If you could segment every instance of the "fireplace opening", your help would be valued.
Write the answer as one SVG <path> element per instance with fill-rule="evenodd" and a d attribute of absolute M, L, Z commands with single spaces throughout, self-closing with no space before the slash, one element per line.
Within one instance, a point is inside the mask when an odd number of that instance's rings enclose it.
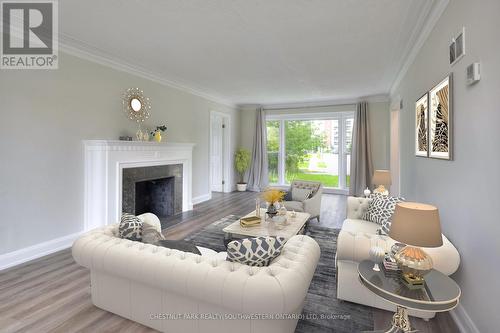
<path fill-rule="evenodd" d="M 159 218 L 163 218 L 171 216 L 175 214 L 175 177 L 171 177 L 162 178 L 150 180 L 139 181 L 135 182 L 135 214 L 137 215 L 148 212 L 156 214 Z"/>

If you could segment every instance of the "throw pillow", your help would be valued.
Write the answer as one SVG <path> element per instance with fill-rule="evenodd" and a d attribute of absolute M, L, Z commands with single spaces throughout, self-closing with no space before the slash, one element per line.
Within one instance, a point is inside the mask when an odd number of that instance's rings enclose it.
<path fill-rule="evenodd" d="M 160 246 L 185 252 L 188 252 L 196 254 L 201 255 L 201 253 L 195 245 L 194 243 L 188 241 L 176 240 L 159 240 L 157 245 Z"/>
<path fill-rule="evenodd" d="M 373 195 L 368 209 L 363 216 L 363 219 L 372 222 L 376 223 L 382 226 L 386 225 L 386 229 L 389 230 L 390 228 L 390 220 L 392 217 L 396 204 L 404 201 L 404 198 L 395 197 L 383 195 Z"/>
<path fill-rule="evenodd" d="M 247 238 L 230 242 L 227 247 L 227 261 L 236 262 L 250 266 L 268 266 L 272 260 L 279 256 L 286 240 L 284 237 L 258 237 L 254 238 Z"/>
<path fill-rule="evenodd" d="M 143 223 L 142 232 L 142 241 L 143 243 L 154 244 L 156 245 L 160 240 L 164 240 L 165 239 L 161 232 L 158 232 L 157 227 L 154 225 L 146 223 Z"/>
<path fill-rule="evenodd" d="M 290 189 L 286 192 L 285 191 L 285 195 L 283 199 L 285 201 L 290 201 L 294 200 L 292 198 L 292 193 Z"/>
<path fill-rule="evenodd" d="M 304 201 L 307 199 L 309 199 L 312 193 L 312 190 L 308 189 L 294 188 L 292 188 L 292 200 L 295 201 Z"/>
<path fill-rule="evenodd" d="M 120 238 L 128 239 L 134 241 L 142 241 L 142 221 L 136 216 L 128 213 L 124 213 L 121 218 L 121 221 L 118 229 Z"/>

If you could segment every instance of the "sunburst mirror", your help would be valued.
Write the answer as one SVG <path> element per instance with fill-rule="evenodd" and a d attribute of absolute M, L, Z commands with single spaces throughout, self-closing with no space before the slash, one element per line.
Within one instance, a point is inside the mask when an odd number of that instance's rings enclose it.
<path fill-rule="evenodd" d="M 144 120 L 150 117 L 151 105 L 149 98 L 145 97 L 142 89 L 136 88 L 130 88 L 126 90 L 123 96 L 123 100 L 122 100 L 124 111 L 127 117 L 131 120 L 139 123 L 144 122 Z"/>

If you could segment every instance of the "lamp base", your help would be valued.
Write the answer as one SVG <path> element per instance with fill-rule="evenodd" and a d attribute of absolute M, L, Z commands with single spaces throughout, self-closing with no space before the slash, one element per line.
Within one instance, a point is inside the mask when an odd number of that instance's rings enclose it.
<path fill-rule="evenodd" d="M 396 253 L 395 259 L 402 271 L 401 277 L 404 283 L 411 289 L 417 289 L 423 287 L 425 282 L 424 275 L 432 270 L 433 264 L 431 257 L 424 251 L 420 248 L 411 246 L 406 246 Z"/>

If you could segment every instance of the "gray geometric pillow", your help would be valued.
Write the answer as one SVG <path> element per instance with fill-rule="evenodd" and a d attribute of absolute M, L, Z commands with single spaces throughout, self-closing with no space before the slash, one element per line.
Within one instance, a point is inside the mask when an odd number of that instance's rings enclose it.
<path fill-rule="evenodd" d="M 142 227 L 143 223 L 139 218 L 131 214 L 125 213 L 121 216 L 121 221 L 118 229 L 119 233 L 119 237 L 122 238 L 131 240 L 136 241 L 142 241 Z"/>
<path fill-rule="evenodd" d="M 158 231 L 156 227 L 152 225 L 147 223 L 143 223 L 142 228 L 142 242 L 144 243 L 157 245 L 160 240 L 165 240 L 165 237 L 159 232 Z"/>
<path fill-rule="evenodd" d="M 394 212 L 396 204 L 405 200 L 404 198 L 394 197 L 389 196 L 385 195 L 373 195 L 368 209 L 363 216 L 363 219 L 372 222 L 376 223 L 382 226 L 386 226 L 387 230 L 391 229 L 390 228 L 390 221 Z"/>
<path fill-rule="evenodd" d="M 284 237 L 258 237 L 254 238 L 247 238 L 230 242 L 227 247 L 227 261 L 236 262 L 250 266 L 256 266 L 260 267 L 269 265 L 273 259 L 279 256 L 286 240 Z"/>

